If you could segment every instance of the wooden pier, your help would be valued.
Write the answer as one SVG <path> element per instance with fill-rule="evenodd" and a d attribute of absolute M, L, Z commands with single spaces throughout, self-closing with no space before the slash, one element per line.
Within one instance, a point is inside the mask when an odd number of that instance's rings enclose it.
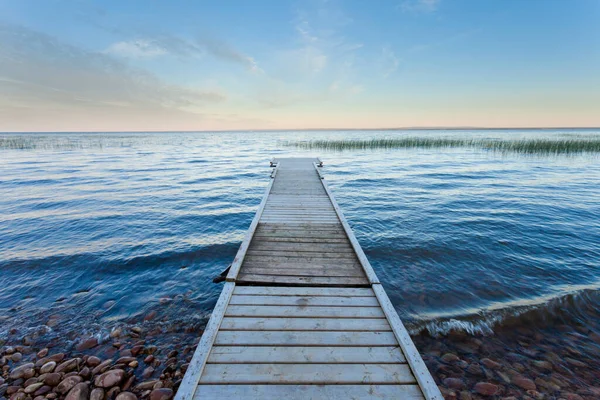
<path fill-rule="evenodd" d="M 264 197 L 228 273 L 225 285 L 176 396 L 176 400 L 193 399 L 405 399 L 443 399 L 441 394 L 373 270 L 322 176 L 318 158 L 283 158 L 272 161 L 274 169 Z"/>

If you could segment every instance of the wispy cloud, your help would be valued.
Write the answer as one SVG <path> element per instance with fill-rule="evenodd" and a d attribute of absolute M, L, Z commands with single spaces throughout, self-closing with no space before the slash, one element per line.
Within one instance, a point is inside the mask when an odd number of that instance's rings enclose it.
<path fill-rule="evenodd" d="M 219 59 L 224 61 L 242 65 L 251 72 L 262 72 L 254 58 L 239 51 L 224 41 L 211 38 L 207 36 L 200 36 L 196 41 L 199 48 L 203 49 L 209 54 Z"/>
<path fill-rule="evenodd" d="M 441 1 L 442 0 L 405 0 L 400 3 L 399 7 L 402 11 L 409 12 L 433 12 L 437 10 Z"/>
<path fill-rule="evenodd" d="M 393 50 L 388 46 L 384 46 L 382 49 L 382 68 L 383 72 L 382 73 L 384 78 L 386 78 L 393 74 L 399 67 L 400 61 Z"/>
<path fill-rule="evenodd" d="M 167 54 L 167 51 L 151 40 L 137 39 L 138 40 L 124 41 L 114 43 L 105 50 L 106 53 L 122 57 L 133 58 L 150 58 Z"/>
<path fill-rule="evenodd" d="M 37 114 L 49 115 L 51 110 L 69 110 L 73 113 L 100 112 L 122 114 L 128 112 L 132 115 L 166 114 L 179 115 L 183 113 L 200 117 L 203 107 L 226 100 L 224 93 L 168 84 L 147 71 L 132 67 L 109 54 L 90 51 L 64 43 L 50 36 L 19 26 L 0 24 L 0 58 L 2 65 L 0 72 L 0 109 L 4 112 L 8 109 L 18 109 L 33 116 Z"/>

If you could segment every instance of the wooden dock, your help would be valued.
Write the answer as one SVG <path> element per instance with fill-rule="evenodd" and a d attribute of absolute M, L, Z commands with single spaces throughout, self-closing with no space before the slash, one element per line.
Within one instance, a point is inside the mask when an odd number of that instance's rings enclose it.
<path fill-rule="evenodd" d="M 274 169 L 265 195 L 235 258 L 221 294 L 176 396 L 176 400 L 193 399 L 430 399 L 443 400 L 442 396 L 361 248 L 322 176 L 318 158 L 284 158 L 272 161 Z"/>

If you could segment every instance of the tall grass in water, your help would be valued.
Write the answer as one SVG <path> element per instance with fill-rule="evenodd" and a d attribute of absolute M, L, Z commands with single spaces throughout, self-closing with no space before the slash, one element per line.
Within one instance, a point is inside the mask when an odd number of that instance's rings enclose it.
<path fill-rule="evenodd" d="M 497 152 L 535 154 L 567 154 L 590 153 L 600 153 L 600 136 L 596 137 L 578 137 L 562 139 L 478 139 L 456 138 L 437 138 L 415 137 L 367 139 L 314 140 L 287 143 L 300 148 L 338 151 L 351 150 L 399 149 L 410 148 L 424 148 L 428 149 L 435 148 L 439 149 L 448 148 L 470 148 L 487 150 Z"/>
<path fill-rule="evenodd" d="M 136 144 L 142 144 L 150 142 L 139 136 L 110 136 L 88 135 L 79 136 L 75 135 L 22 135 L 8 135 L 6 136 L 0 136 L 0 150 L 69 150 L 92 149 L 115 148 L 130 147 Z"/>

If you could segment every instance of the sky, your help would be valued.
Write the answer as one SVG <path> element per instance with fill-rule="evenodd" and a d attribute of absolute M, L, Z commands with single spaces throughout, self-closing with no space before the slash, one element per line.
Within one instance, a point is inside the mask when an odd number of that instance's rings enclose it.
<path fill-rule="evenodd" d="M 138 131 L 389 128 L 426 127 L 600 127 L 600 0 L 305 0 L 202 1 L 116 0 L 0 0 L 0 131 Z"/>

